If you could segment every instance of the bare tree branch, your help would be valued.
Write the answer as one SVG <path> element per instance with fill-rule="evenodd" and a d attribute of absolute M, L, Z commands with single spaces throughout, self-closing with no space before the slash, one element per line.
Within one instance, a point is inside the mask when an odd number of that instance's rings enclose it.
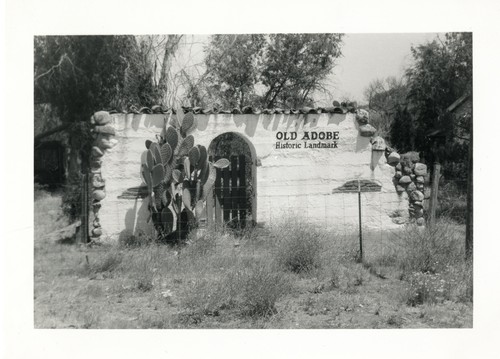
<path fill-rule="evenodd" d="M 64 53 L 60 58 L 57 64 L 53 66 L 48 70 L 39 75 L 35 75 L 34 80 L 34 81 L 38 81 L 41 78 L 50 74 L 51 74 L 57 69 L 61 67 L 64 61 L 68 62 L 72 65 L 73 69 L 73 73 L 76 67 L 66 53 Z"/>

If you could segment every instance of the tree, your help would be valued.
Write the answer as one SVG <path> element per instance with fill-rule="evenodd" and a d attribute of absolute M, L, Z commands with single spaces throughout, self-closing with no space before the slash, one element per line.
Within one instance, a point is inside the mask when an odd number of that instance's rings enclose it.
<path fill-rule="evenodd" d="M 228 107 L 242 107 L 249 103 L 250 97 L 255 93 L 255 87 L 260 71 L 260 63 L 265 43 L 265 39 L 264 35 L 254 34 L 246 34 L 244 35 L 216 35 L 212 36 L 210 43 L 206 49 L 206 63 L 209 86 L 209 91 L 213 93 L 220 101 L 223 106 Z"/>
<path fill-rule="evenodd" d="M 75 122 L 87 117 L 95 110 L 101 108 L 121 108 L 129 102 L 138 101 L 138 95 L 135 88 L 142 74 L 139 59 L 139 47 L 133 36 L 44 36 L 35 38 L 34 70 L 35 94 L 35 103 L 50 103 L 58 112 L 62 120 L 66 122 Z"/>
<path fill-rule="evenodd" d="M 371 117 L 370 122 L 377 128 L 378 132 L 382 137 L 389 138 L 393 124 L 394 119 L 397 115 L 400 116 L 403 111 L 406 104 L 407 87 L 403 79 L 399 79 L 395 77 L 389 77 L 385 79 L 376 79 L 371 82 L 364 91 L 364 95 L 367 102 Z"/>
<path fill-rule="evenodd" d="M 447 149 L 442 155 L 442 161 L 459 162 L 467 157 L 467 146 L 457 141 L 458 137 L 467 138 L 470 132 L 468 123 L 460 122 L 447 114 L 447 108 L 464 94 L 472 92 L 472 33 L 446 33 L 444 42 L 438 39 L 426 44 L 412 48 L 412 55 L 415 63 L 406 72 L 408 84 L 408 93 L 407 97 L 409 109 L 413 116 L 413 124 L 415 128 L 415 143 L 411 146 L 418 151 L 430 147 L 426 135 L 434 129 L 445 131 L 447 144 L 443 147 Z M 434 161 L 433 154 L 429 152 L 426 156 L 429 162 Z"/>
<path fill-rule="evenodd" d="M 263 98 L 263 104 L 270 108 L 277 106 L 290 107 L 298 107 L 312 103 L 310 96 L 314 91 L 322 87 L 322 82 L 335 66 L 335 59 L 341 55 L 342 34 L 272 34 L 269 38 L 269 42 L 266 48 L 264 63 L 261 79 L 263 83 L 267 88 Z"/>
<path fill-rule="evenodd" d="M 411 151 L 421 152 L 428 163 L 432 163 L 435 159 L 436 151 L 429 151 L 433 145 L 427 135 L 434 130 L 441 130 L 446 136 L 446 143 L 441 145 L 440 161 L 446 164 L 445 169 L 448 175 L 456 176 L 466 170 L 467 144 L 470 134 L 470 117 L 457 118 L 448 113 L 449 106 L 465 94 L 472 95 L 472 33 L 447 33 L 443 42 L 440 38 L 411 49 L 414 62 L 406 71 L 403 79 L 399 80 L 393 78 L 373 81 L 365 91 L 365 97 L 376 119 L 382 117 L 382 129 L 388 122 L 390 126 L 389 134 L 391 144 L 402 152 Z"/>
<path fill-rule="evenodd" d="M 141 66 L 142 70 L 146 75 L 148 79 L 144 79 L 141 83 L 148 86 L 147 91 L 141 92 L 142 96 L 139 103 L 144 106 L 162 105 L 168 107 L 173 107 L 175 100 L 177 87 L 174 81 L 175 76 L 172 72 L 172 63 L 184 35 L 146 35 L 142 36 L 136 36 L 140 46 Z"/>
<path fill-rule="evenodd" d="M 90 117 L 95 111 L 105 109 L 123 109 L 134 103 L 139 103 L 151 87 L 151 73 L 141 65 L 141 52 L 134 36 L 41 36 L 34 39 L 34 94 L 35 104 L 49 104 L 61 121 L 62 125 L 36 138 L 35 141 L 56 130 L 65 130 L 69 135 L 69 150 L 68 183 L 65 200 L 67 212 L 74 218 L 78 211 L 79 185 L 80 171 L 87 172 L 89 165 L 90 148 L 93 140 L 90 130 Z"/>
<path fill-rule="evenodd" d="M 211 94 L 213 102 L 217 101 L 226 107 L 241 107 L 248 105 L 272 108 L 279 106 L 287 108 L 304 106 L 313 104 L 312 94 L 318 90 L 325 90 L 324 81 L 335 65 L 335 59 L 341 55 L 341 34 L 273 34 L 268 36 L 260 35 L 216 35 L 212 37 L 210 44 L 206 49 L 206 61 L 207 71 L 205 75 L 207 92 Z"/>

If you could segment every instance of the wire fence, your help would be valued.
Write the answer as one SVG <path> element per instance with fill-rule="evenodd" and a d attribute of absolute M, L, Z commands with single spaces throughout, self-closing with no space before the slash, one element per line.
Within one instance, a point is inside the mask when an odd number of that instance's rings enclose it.
<path fill-rule="evenodd" d="M 279 193 L 271 188 L 262 188 L 255 207 L 248 206 L 246 222 L 250 224 L 252 217 L 256 219 L 258 225 L 271 226 L 291 220 L 319 227 L 346 239 L 353 245 L 357 245 L 367 259 L 371 256 L 390 253 L 393 249 L 392 240 L 397 237 L 403 228 L 402 224 L 409 222 L 409 204 L 406 194 L 397 195 L 393 192 L 359 192 L 323 193 L 311 194 L 299 193 L 289 194 L 295 189 L 282 187 Z M 452 180 L 440 178 L 438 195 L 437 218 L 445 217 L 461 224 L 465 224 L 467 212 L 467 206 L 466 179 Z M 65 206 L 78 208 L 80 219 L 84 228 L 92 228 L 92 214 L 92 200 L 89 196 L 88 187 L 88 182 L 82 182 L 79 195 L 73 199 L 69 197 L 66 198 Z M 72 187 L 62 183 L 49 186 L 35 186 L 35 189 L 52 190 L 60 194 Z M 123 212 L 123 208 L 113 208 L 115 202 L 110 199 L 104 211 L 112 211 Z M 222 210 L 234 213 L 242 208 L 226 207 Z M 428 197 L 424 201 L 424 209 L 428 211 Z M 116 206 L 122 205 L 117 202 Z M 35 201 L 37 195 L 35 190 Z"/>

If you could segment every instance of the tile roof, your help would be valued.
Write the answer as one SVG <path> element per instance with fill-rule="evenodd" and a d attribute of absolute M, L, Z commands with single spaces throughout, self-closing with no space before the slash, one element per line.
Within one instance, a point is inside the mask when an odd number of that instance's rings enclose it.
<path fill-rule="evenodd" d="M 309 114 L 332 113 L 337 113 L 341 114 L 350 113 L 354 113 L 357 111 L 357 107 L 356 103 L 339 103 L 335 100 L 332 107 L 318 107 L 314 108 L 310 107 L 303 107 L 299 109 L 283 109 L 279 108 L 267 109 L 262 109 L 249 106 L 246 106 L 240 109 L 236 108 L 229 110 L 216 107 L 208 108 L 181 106 L 184 113 L 192 112 L 194 114 L 253 114 L 257 115 L 262 114 Z M 160 105 L 156 105 L 151 107 L 139 107 L 132 105 L 128 109 L 119 111 L 117 110 L 113 110 L 107 111 L 111 114 L 121 113 L 126 114 L 163 114 L 176 113 L 175 108 L 164 107 Z"/>

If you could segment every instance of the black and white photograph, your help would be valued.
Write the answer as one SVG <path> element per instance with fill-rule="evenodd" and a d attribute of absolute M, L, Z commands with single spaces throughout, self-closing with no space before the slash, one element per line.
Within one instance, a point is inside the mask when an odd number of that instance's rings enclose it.
<path fill-rule="evenodd" d="M 493 338 L 499 331 L 498 248 L 495 226 L 495 135 L 500 129 L 496 120 L 494 79 L 498 71 L 494 55 L 500 55 L 493 40 L 500 35 L 492 20 L 500 7 L 490 2 L 480 11 L 479 5 L 447 1 L 426 8 L 320 4 L 292 4 L 287 10 L 273 4 L 208 4 L 125 3 L 79 4 L 65 8 L 56 0 L 48 5 L 7 1 L 2 73 L 4 119 L 1 187 L 6 191 L 2 212 L 2 320 L 6 357 L 82 358 L 107 356 L 228 357 L 418 357 L 496 358 Z"/>
<path fill-rule="evenodd" d="M 472 328 L 472 160 L 472 32 L 427 34 L 252 34 L 176 35 L 38 36 L 34 38 L 35 138 L 35 234 L 34 299 L 35 327 L 46 328 L 449 328 Z M 366 62 L 349 58 L 364 53 L 375 56 L 366 76 Z M 366 45 L 377 42 L 383 45 L 376 49 Z"/>

